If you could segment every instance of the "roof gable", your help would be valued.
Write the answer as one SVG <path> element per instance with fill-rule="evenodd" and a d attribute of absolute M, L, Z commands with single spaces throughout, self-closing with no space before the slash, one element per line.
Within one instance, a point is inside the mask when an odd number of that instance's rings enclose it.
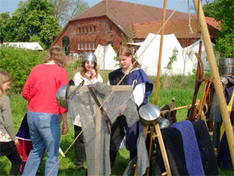
<path fill-rule="evenodd" d="M 116 0 L 108 0 L 107 2 L 103 1 L 94 6 L 83 13 L 77 16 L 70 20 L 71 21 L 98 17 L 103 16 L 107 16 L 111 20 L 124 31 L 126 35 L 130 35 L 130 25 L 134 23 L 140 23 L 148 21 L 155 21 L 162 20 L 163 10 L 162 8 L 158 8 L 156 7 L 127 2 Z M 188 19 L 189 17 L 187 13 L 177 12 L 175 12 L 171 19 Z M 173 11 L 174 10 L 167 10 L 166 13 L 166 19 L 170 16 Z"/>

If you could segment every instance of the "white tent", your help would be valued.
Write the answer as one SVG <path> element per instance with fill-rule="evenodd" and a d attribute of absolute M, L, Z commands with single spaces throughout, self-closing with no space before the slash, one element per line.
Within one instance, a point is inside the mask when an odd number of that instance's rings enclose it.
<path fill-rule="evenodd" d="M 33 50 L 37 50 L 42 51 L 43 49 L 38 42 L 5 42 L 2 44 L 11 46 L 15 47 L 27 49 Z"/>
<path fill-rule="evenodd" d="M 94 53 L 96 55 L 97 59 L 97 63 L 100 70 L 113 70 L 119 68 L 118 63 L 118 62 L 114 60 L 115 55 L 116 57 L 116 52 L 114 50 L 111 45 L 103 46 L 99 44 Z"/>
<path fill-rule="evenodd" d="M 199 48 L 200 42 L 201 40 L 199 40 L 197 41 L 191 45 L 186 47 L 183 52 L 185 52 L 182 54 L 186 54 L 188 58 L 189 57 L 193 64 L 193 69 L 197 70 L 197 58 L 194 54 L 199 52 Z M 202 40 L 201 52 L 201 59 L 203 64 L 204 70 L 210 70 L 209 64 L 207 59 L 207 55 L 205 49 L 204 43 Z M 214 46 L 213 42 L 212 45 Z"/>
<path fill-rule="evenodd" d="M 166 74 L 171 75 L 183 74 L 187 75 L 192 72 L 192 65 L 193 67 L 191 60 L 184 58 L 182 54 L 182 48 L 180 44 L 174 34 L 169 34 L 171 35 L 164 35 L 163 41 L 163 45 L 161 61 L 161 66 L 160 75 Z M 160 43 L 161 35 L 157 35 L 150 33 L 149 33 L 147 37 L 141 46 L 137 51 L 136 54 L 139 62 L 142 68 L 148 75 L 155 76 L 157 75 L 158 61 L 159 55 Z M 174 48 L 178 51 L 176 58 L 176 62 L 175 60 L 172 64 L 172 69 L 166 69 L 167 66 L 170 60 L 169 58 L 172 57 Z"/>

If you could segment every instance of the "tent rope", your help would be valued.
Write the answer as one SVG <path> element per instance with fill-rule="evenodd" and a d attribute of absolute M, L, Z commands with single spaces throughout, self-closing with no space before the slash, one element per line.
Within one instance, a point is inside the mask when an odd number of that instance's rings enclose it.
<path fill-rule="evenodd" d="M 188 26 L 189 28 L 190 33 L 193 34 L 193 31 L 191 25 L 191 15 L 190 11 L 189 0 L 187 0 L 188 8 L 189 22 Z"/>
<path fill-rule="evenodd" d="M 70 149 L 75 142 L 82 133 L 87 127 L 90 123 L 93 117 L 96 116 L 97 112 L 95 112 L 92 117 L 82 129 L 80 133 L 77 136 L 72 142 L 64 153 L 66 156 L 66 154 Z M 172 13 L 161 27 L 157 32 L 156 34 L 158 34 L 171 18 L 177 10 L 181 5 L 184 0 L 181 0 L 181 2 L 179 4 Z M 105 103 L 113 93 L 114 91 L 113 89 L 103 102 L 99 108 L 99 109 L 102 108 Z M 47 176 L 49 176 L 54 169 L 61 160 L 63 157 L 61 156 L 60 158 L 48 174 Z M 153 38 L 143 51 L 140 55 L 139 57 L 143 54 L 148 47 L 151 42 L 152 44 L 152 42 L 156 36 L 153 37 Z M 126 73 L 121 79 L 116 86 L 119 86 L 120 84 L 127 75 Z M 136 59 L 133 64 L 134 66 L 137 62 L 137 59 Z"/>

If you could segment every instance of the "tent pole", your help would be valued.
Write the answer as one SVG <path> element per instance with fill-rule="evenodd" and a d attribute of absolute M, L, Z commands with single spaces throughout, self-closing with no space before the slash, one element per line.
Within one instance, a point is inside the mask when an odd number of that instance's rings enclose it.
<path fill-rule="evenodd" d="M 231 156 L 233 165 L 234 167 L 234 135 L 233 130 L 228 112 L 228 111 L 227 107 L 222 88 L 220 78 L 217 65 L 216 63 L 214 54 L 211 42 L 209 33 L 202 6 L 201 7 L 201 2 L 197 0 L 193 0 L 194 5 L 201 28 L 201 31 L 203 40 L 208 58 L 211 74 L 214 84 L 215 89 L 217 94 L 218 101 L 225 129 L 228 143 Z"/>
<path fill-rule="evenodd" d="M 155 98 L 154 102 L 155 106 L 157 104 L 158 92 L 159 82 L 160 76 L 161 62 L 162 52 L 163 42 L 164 30 L 164 26 L 166 15 L 166 8 L 167 0 L 164 0 L 163 13 L 162 24 L 163 26 L 161 32 L 160 44 L 159 55 L 158 61 L 157 76 L 155 90 Z"/>
<path fill-rule="evenodd" d="M 163 14 L 162 25 L 164 27 L 162 27 L 160 43 L 159 56 L 158 62 L 157 77 L 155 91 L 155 106 L 157 103 L 157 99 L 159 83 L 160 73 L 161 64 L 162 50 L 163 44 L 164 28 L 166 13 L 166 8 L 167 0 L 164 0 Z M 168 158 L 165 147 L 163 139 L 161 132 L 161 130 L 159 126 L 159 123 L 158 123 L 154 125 L 156 133 L 158 136 L 159 145 L 162 155 L 163 161 L 164 163 L 167 176 L 171 176 L 172 175 L 171 172 Z M 151 143 L 150 141 L 149 163 L 151 160 L 151 155 L 152 145 L 152 141 Z M 149 175 L 149 172 L 150 166 L 147 170 L 147 176 Z M 151 132 L 151 137 L 153 137 L 152 135 L 153 129 Z"/>

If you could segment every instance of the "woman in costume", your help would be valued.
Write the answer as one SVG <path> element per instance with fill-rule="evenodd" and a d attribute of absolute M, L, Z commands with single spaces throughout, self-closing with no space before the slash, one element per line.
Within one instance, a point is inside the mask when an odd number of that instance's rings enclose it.
<path fill-rule="evenodd" d="M 97 67 L 97 60 L 95 54 L 91 53 L 93 52 L 89 52 L 85 54 L 83 60 L 81 70 L 80 72 L 76 73 L 73 79 L 75 85 L 79 85 L 84 79 L 84 85 L 95 84 L 93 83 L 99 82 L 103 82 L 103 80 L 101 76 L 98 72 Z M 75 143 L 75 150 L 76 162 L 78 171 L 84 170 L 84 166 L 83 164 L 85 157 L 85 150 L 83 132 L 78 138 Z M 82 130 L 81 124 L 80 117 L 81 116 L 77 115 L 74 121 L 74 126 L 75 138 L 79 135 Z"/>
<path fill-rule="evenodd" d="M 138 108 L 148 103 L 148 99 L 153 89 L 153 84 L 150 79 L 146 74 L 140 67 L 139 63 L 135 59 L 130 48 L 126 47 L 120 47 L 117 53 L 117 55 L 121 68 L 109 73 L 109 85 L 131 85 L 133 88 L 133 94 L 135 103 Z M 137 150 L 136 145 L 138 134 L 143 131 L 143 127 L 139 121 L 132 125 L 131 127 L 127 128 L 125 116 L 119 116 L 116 121 L 112 124 L 111 133 L 110 149 L 110 153 L 111 167 L 113 167 L 117 152 L 124 136 L 126 135 L 126 147 L 130 152 L 130 159 L 137 155 Z M 125 78 L 122 80 L 123 76 Z M 125 132 L 126 129 L 126 134 Z"/>

